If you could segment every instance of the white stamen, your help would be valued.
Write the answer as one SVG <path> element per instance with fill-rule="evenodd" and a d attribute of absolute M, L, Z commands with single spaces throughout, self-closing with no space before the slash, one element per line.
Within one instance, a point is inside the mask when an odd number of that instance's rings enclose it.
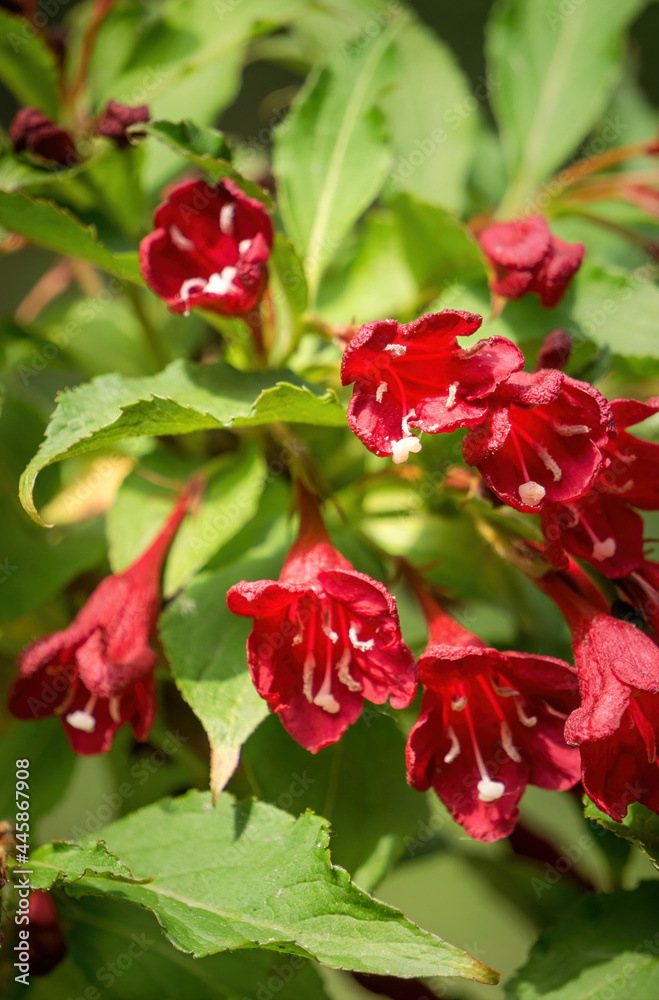
<path fill-rule="evenodd" d="M 525 711 L 521 702 L 517 696 L 514 700 L 518 717 L 524 726 L 531 728 L 537 724 L 537 716 L 528 716 Z"/>
<path fill-rule="evenodd" d="M 321 628 L 324 633 L 334 645 L 338 641 L 339 637 L 338 633 L 331 628 L 331 609 L 327 606 L 323 607 L 322 623 Z"/>
<path fill-rule="evenodd" d="M 362 686 L 351 674 L 349 669 L 352 656 L 351 652 L 347 646 L 337 664 L 337 673 L 339 681 L 345 685 L 351 691 L 362 691 Z"/>
<path fill-rule="evenodd" d="M 229 202 L 222 207 L 219 214 L 219 227 L 222 232 L 228 235 L 232 235 L 236 208 L 235 203 Z"/>
<path fill-rule="evenodd" d="M 96 718 L 91 714 L 82 710 L 77 710 L 66 715 L 66 721 L 75 729 L 88 733 L 94 732 L 96 725 Z"/>
<path fill-rule="evenodd" d="M 454 407 L 456 403 L 457 391 L 459 387 L 459 383 L 455 382 L 449 386 L 448 395 L 446 403 L 446 409 L 449 410 Z"/>
<path fill-rule="evenodd" d="M 314 699 L 314 704 L 331 714 L 337 714 L 340 710 L 340 705 L 331 693 L 325 693 L 319 692 Z"/>
<path fill-rule="evenodd" d="M 568 719 L 568 714 L 564 713 L 553 707 L 550 703 L 543 699 L 543 704 L 548 713 L 557 718 L 564 720 Z"/>
<path fill-rule="evenodd" d="M 444 757 L 444 763 L 448 764 L 451 763 L 459 756 L 461 749 L 459 741 L 452 726 L 448 726 L 446 731 L 451 743 L 451 747 Z"/>
<path fill-rule="evenodd" d="M 54 709 L 54 714 L 58 715 L 62 715 L 67 712 L 75 698 L 76 692 L 76 684 L 71 684 L 61 704 Z"/>
<path fill-rule="evenodd" d="M 379 383 L 376 390 L 376 401 L 381 404 L 384 394 L 384 393 L 388 391 L 388 387 L 387 383 L 383 381 L 384 382 Z"/>
<path fill-rule="evenodd" d="M 521 763 L 522 758 L 517 748 L 514 746 L 512 732 L 508 723 L 503 719 L 500 724 L 501 740 L 503 748 L 510 759 L 517 763 Z"/>
<path fill-rule="evenodd" d="M 313 703 L 313 683 L 316 664 L 313 653 L 309 653 L 306 658 L 303 665 L 303 693 L 308 702 Z"/>
<path fill-rule="evenodd" d="M 613 537 L 609 537 L 602 541 L 597 541 L 593 546 L 593 557 L 598 561 L 602 561 L 615 555 L 616 549 L 616 543 Z"/>
<path fill-rule="evenodd" d="M 204 289 L 206 293 L 222 295 L 226 294 L 230 291 L 236 290 L 232 280 L 236 277 L 237 270 L 235 267 L 227 266 L 219 273 L 212 273 Z"/>
<path fill-rule="evenodd" d="M 388 351 L 395 357 L 399 357 L 405 354 L 407 349 L 406 345 L 392 343 L 385 346 L 384 350 Z"/>
<path fill-rule="evenodd" d="M 634 480 L 628 480 L 624 485 L 620 486 L 615 486 L 607 483 L 606 488 L 606 492 L 618 495 L 624 494 L 634 487 Z"/>
<path fill-rule="evenodd" d="M 375 646 L 375 641 L 373 638 L 362 641 L 358 639 L 358 628 L 359 626 L 353 623 L 349 629 L 349 638 L 353 647 L 363 652 L 371 650 Z"/>
<path fill-rule="evenodd" d="M 409 425 L 409 421 L 416 416 L 414 409 L 410 409 L 402 418 L 401 423 L 402 429 L 405 435 L 408 436 L 412 434 L 412 432 Z"/>
<path fill-rule="evenodd" d="M 206 286 L 206 279 L 199 277 L 196 277 L 185 280 L 181 285 L 180 294 L 181 299 L 185 302 L 189 299 L 191 291 L 195 289 L 204 290 Z"/>
<path fill-rule="evenodd" d="M 245 254 L 251 247 L 252 243 L 252 239 L 245 239 L 240 241 L 238 245 L 238 249 L 240 254 Z"/>
<path fill-rule="evenodd" d="M 480 800 L 488 803 L 499 799 L 505 793 L 505 785 L 501 782 L 493 781 L 489 776 L 480 780 L 477 785 L 478 796 Z"/>
<path fill-rule="evenodd" d="M 169 226 L 169 233 L 173 243 L 178 248 L 184 251 L 189 252 L 195 250 L 195 244 L 181 232 L 181 231 L 177 225 L 173 224 Z"/>
<path fill-rule="evenodd" d="M 518 486 L 518 491 L 521 501 L 528 506 L 538 506 L 542 501 L 546 495 L 546 491 L 543 486 L 534 481 L 529 481 Z"/>
<path fill-rule="evenodd" d="M 109 699 L 109 712 L 112 719 L 115 723 L 120 724 L 122 721 L 120 709 L 120 696 L 116 696 Z"/>
<path fill-rule="evenodd" d="M 421 449 L 421 443 L 418 437 L 410 436 L 397 441 L 392 441 L 392 459 L 395 464 L 401 464 L 408 460 L 410 453 L 418 453 Z"/>
<path fill-rule="evenodd" d="M 503 697 L 507 697 L 519 695 L 519 691 L 513 688 L 500 686 L 493 682 L 492 681 L 492 686 L 496 694 Z"/>
<path fill-rule="evenodd" d="M 536 442 L 534 444 L 534 448 L 545 466 L 551 473 L 555 482 L 559 482 L 562 477 L 562 470 L 550 454 L 543 446 Z"/>
<path fill-rule="evenodd" d="M 467 704 L 467 700 L 466 695 L 462 697 L 457 699 L 453 699 L 451 702 L 451 707 L 453 711 L 459 712 L 463 710 Z"/>
<path fill-rule="evenodd" d="M 558 423 L 553 425 L 557 432 L 563 436 L 572 436 L 580 434 L 589 433 L 590 429 L 587 425 L 567 425 Z"/>

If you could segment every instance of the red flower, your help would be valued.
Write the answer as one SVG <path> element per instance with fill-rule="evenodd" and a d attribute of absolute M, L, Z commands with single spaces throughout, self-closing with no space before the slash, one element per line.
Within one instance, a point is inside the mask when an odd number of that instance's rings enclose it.
<path fill-rule="evenodd" d="M 626 432 L 625 428 L 640 422 L 659 411 L 659 396 L 644 403 L 626 399 L 613 400 L 610 405 L 618 431 L 617 436 L 605 444 L 603 467 L 591 490 L 578 501 L 568 504 L 546 505 L 541 514 L 546 542 L 546 554 L 557 567 L 566 568 L 568 564 L 567 553 L 587 561 L 610 578 L 623 577 L 644 565 L 644 521 L 633 509 L 659 510 L 659 444 L 642 440 Z"/>
<path fill-rule="evenodd" d="M 483 318 L 475 314 L 445 309 L 440 313 L 426 315 L 407 325 L 399 325 L 393 320 L 378 321 L 365 325 L 346 347 L 342 364 L 342 384 L 356 383 L 348 411 L 348 425 L 370 451 L 379 456 L 392 456 L 395 463 L 405 462 L 411 452 L 419 452 L 422 443 L 412 432 L 416 429 L 430 433 L 446 432 L 480 423 L 487 413 L 486 397 L 509 375 L 523 366 L 523 356 L 517 347 L 504 337 L 490 337 L 467 350 L 458 346 L 456 337 L 472 335 L 480 326 Z"/>
<path fill-rule="evenodd" d="M 607 613 L 608 607 L 601 596 L 596 599 L 581 586 L 584 574 L 571 562 L 569 573 L 549 573 L 537 582 L 564 614 L 570 629 L 583 704 L 569 717 L 564 729 L 567 742 L 580 747 L 582 766 L 582 782 L 587 793 L 600 808 L 618 822 L 624 819 L 629 804 L 638 800 L 654 811 L 659 811 L 659 769 L 656 752 L 659 725 L 659 645 L 631 623 L 615 619 Z"/>
<path fill-rule="evenodd" d="M 181 497 L 154 541 L 138 560 L 121 573 L 109 576 L 101 582 L 68 628 L 36 640 L 22 652 L 19 658 L 20 675 L 15 681 L 9 694 L 9 710 L 19 718 L 32 719 L 54 714 L 60 715 L 72 749 L 82 755 L 108 752 L 117 729 L 124 723 L 131 723 L 137 739 L 144 740 L 150 730 L 156 711 L 155 687 L 153 672 L 157 657 L 150 644 L 161 605 L 160 578 L 165 557 L 189 505 L 192 491 L 191 486 Z"/>
<path fill-rule="evenodd" d="M 73 140 L 68 132 L 55 124 L 40 111 L 32 107 L 23 107 L 15 116 L 10 126 L 9 134 L 12 145 L 16 152 L 26 151 L 44 160 L 55 162 L 62 166 L 74 166 L 80 162 Z"/>
<path fill-rule="evenodd" d="M 429 624 L 429 645 L 419 661 L 419 678 L 424 690 L 420 716 L 410 733 L 407 746 L 408 782 L 422 792 L 432 787 L 454 818 L 474 840 L 493 841 L 510 835 L 519 817 L 518 804 L 528 783 L 557 791 L 571 787 L 579 780 L 579 755 L 566 745 L 563 735 L 564 720 L 578 702 L 576 677 L 568 664 L 554 658 L 512 651 L 503 653 L 488 646 L 449 617 L 431 597 L 420 594 Z"/>
<path fill-rule="evenodd" d="M 463 455 L 468 464 L 476 465 L 489 488 L 506 503 L 522 511 L 537 512 L 544 501 L 566 502 L 582 496 L 590 488 L 602 465 L 602 450 L 615 430 L 610 408 L 603 396 L 588 383 L 578 381 L 558 371 L 544 369 L 535 373 L 517 372 L 488 398 L 487 420 L 468 434 L 463 443 Z"/>
<path fill-rule="evenodd" d="M 249 312 L 259 301 L 267 281 L 266 263 L 273 243 L 274 235 L 270 216 L 260 202 L 245 195 L 235 182 L 227 179 L 213 186 L 201 180 L 182 183 L 170 191 L 168 198 L 156 210 L 154 222 L 157 228 L 140 244 L 140 265 L 143 277 L 151 289 L 164 300 L 173 312 L 189 314 L 190 308 L 199 307 L 227 315 L 242 315 Z"/>
<path fill-rule="evenodd" d="M 48 975 L 65 956 L 67 948 L 61 933 L 57 911 L 51 893 L 43 890 L 30 892 L 28 907 L 29 923 L 29 973 L 36 976 Z"/>
<path fill-rule="evenodd" d="M 314 498 L 299 484 L 301 521 L 299 535 L 285 562 L 279 581 L 240 582 L 230 589 L 226 599 L 232 613 L 255 619 L 247 646 L 249 668 L 255 687 L 273 711 L 280 714 L 283 724 L 294 739 L 313 753 L 339 740 L 349 725 L 358 720 L 364 699 L 381 705 L 390 697 L 393 708 L 405 708 L 415 695 L 416 685 L 414 658 L 402 640 L 394 599 L 382 584 L 355 570 L 331 544 Z"/>
<path fill-rule="evenodd" d="M 107 104 L 94 129 L 97 134 L 105 136 L 113 140 L 119 148 L 127 148 L 130 144 L 127 134 L 127 129 L 131 126 L 149 121 L 150 113 L 147 105 L 131 107 L 123 105 L 111 99 Z"/>
<path fill-rule="evenodd" d="M 494 268 L 495 276 L 491 282 L 492 291 L 508 299 L 518 299 L 528 293 L 536 293 L 544 307 L 549 308 L 556 306 L 565 293 L 573 276 L 580 267 L 586 249 L 581 243 L 569 244 L 552 235 L 545 219 L 540 214 L 512 221 L 492 223 L 481 232 L 479 238 L 483 250 Z"/>
<path fill-rule="evenodd" d="M 659 563 L 651 560 L 644 560 L 640 566 L 623 579 L 618 581 L 618 584 L 641 612 L 647 623 L 651 626 L 655 633 L 659 636 Z"/>

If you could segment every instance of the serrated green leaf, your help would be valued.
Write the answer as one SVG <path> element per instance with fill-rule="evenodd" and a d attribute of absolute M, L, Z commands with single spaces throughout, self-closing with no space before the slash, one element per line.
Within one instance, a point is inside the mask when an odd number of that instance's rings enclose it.
<path fill-rule="evenodd" d="M 296 820 L 272 806 L 250 800 L 237 804 L 225 793 L 213 808 L 210 793 L 191 792 L 180 798 L 166 800 L 129 815 L 101 831 L 108 850 L 120 857 L 136 879 L 150 880 L 141 884 L 84 873 L 83 862 L 70 854 L 64 867 L 65 852 L 47 846 L 38 850 L 31 860 L 37 885 L 62 884 L 74 898 L 90 894 L 120 898 L 154 911 L 173 944 L 200 957 L 223 950 L 258 946 L 313 957 L 327 966 L 402 977 L 456 975 L 484 982 L 497 982 L 497 974 L 469 956 L 407 920 L 400 912 L 373 899 L 351 883 L 347 872 L 331 866 L 328 849 L 328 833 L 323 820 L 308 811 Z M 85 844 L 79 851 L 87 855 L 94 847 Z"/>
<path fill-rule="evenodd" d="M 395 19 L 367 45 L 354 52 L 338 54 L 334 61 L 310 77 L 293 103 L 289 117 L 275 133 L 274 167 L 278 182 L 279 207 L 289 236 L 305 264 L 311 304 L 315 301 L 321 274 L 351 226 L 377 195 L 384 181 L 390 157 L 383 115 L 378 105 L 384 89 L 396 80 L 397 69 L 392 42 L 404 22 L 402 18 Z"/>
<path fill-rule="evenodd" d="M 404 853 L 406 837 L 413 838 L 427 819 L 426 799 L 408 786 L 405 777 L 405 741 L 394 720 L 366 705 L 360 720 L 349 728 L 339 743 L 312 756 L 290 737 L 276 717 L 268 719 L 248 741 L 243 753 L 243 763 L 260 796 L 297 815 L 307 808 L 324 813 L 331 822 L 331 850 L 333 862 L 349 870 L 357 884 L 372 892 L 393 862 Z"/>
<path fill-rule="evenodd" d="M 427 27 L 408 22 L 395 42 L 400 69 L 398 83 L 384 96 L 383 107 L 391 134 L 395 157 L 386 186 L 394 192 L 408 192 L 423 202 L 459 211 L 463 207 L 477 119 L 475 112 L 478 102 L 487 99 L 487 85 L 479 80 L 476 91 L 483 96 L 475 98 L 451 51 Z"/>
<path fill-rule="evenodd" d="M 649 1000 L 659 993 L 659 947 L 657 943 L 657 909 L 659 905 L 659 883 L 642 883 L 632 892 L 619 891 L 614 893 L 587 897 L 571 908 L 561 920 L 541 935 L 531 952 L 528 962 L 506 985 L 506 996 L 518 1000 L 606 1000 L 616 996 L 629 1000 Z"/>
<path fill-rule="evenodd" d="M 595 821 L 603 827 L 619 837 L 623 838 L 641 849 L 651 861 L 655 868 L 659 868 L 659 815 L 637 802 L 630 805 L 625 819 L 619 823 L 614 820 L 596 806 L 591 800 L 587 799 L 584 814 L 587 819 Z"/>
<path fill-rule="evenodd" d="M 511 185 L 505 200 L 505 214 L 510 215 L 521 209 L 539 184 L 553 173 L 586 136 L 606 107 L 621 72 L 622 43 L 627 26 L 646 5 L 647 0 L 582 0 L 568 5 L 561 0 L 550 0 L 544 3 L 530 3 L 525 0 L 499 0 L 490 19 L 487 35 L 489 69 L 496 86 L 492 91 L 492 102 L 500 127 Z"/>
<path fill-rule="evenodd" d="M 21 481 L 21 501 L 29 514 L 40 524 L 32 497 L 35 480 L 41 469 L 65 457 L 90 451 L 130 437 L 177 434 L 220 427 L 260 425 L 274 421 L 287 421 L 341 427 L 345 421 L 345 414 L 334 393 L 329 390 L 319 393 L 292 373 L 246 373 L 237 371 L 226 364 L 200 365 L 178 360 L 154 376 L 131 378 L 114 375 L 103 376 L 61 395 L 39 451 L 23 474 Z"/>
<path fill-rule="evenodd" d="M 86 989 L 91 987 L 106 1000 L 178 1000 L 189 997 L 197 1000 L 236 1000 L 243 997 L 264 997 L 268 984 L 276 986 L 276 996 L 282 1000 L 328 1000 L 319 973 L 315 966 L 299 956 L 284 957 L 264 950 L 253 949 L 196 959 L 177 950 L 164 938 L 151 914 L 114 900 L 89 897 L 75 900 L 59 897 L 56 903 L 70 954 L 46 977 L 37 977 L 31 982 L 29 996 L 35 1000 L 83 996 Z M 19 983 L 15 996 L 20 997 L 26 988 Z M 77 974 L 79 982 L 71 986 L 72 977 Z"/>
<path fill-rule="evenodd" d="M 71 883 L 87 876 L 93 876 L 97 879 L 110 879 L 125 882 L 148 881 L 149 876 L 133 876 L 130 870 L 103 841 L 90 841 L 83 844 L 66 841 L 56 840 L 37 849 L 30 857 L 30 866 L 32 873 L 30 884 L 32 889 L 46 889 L 63 880 Z"/>
<path fill-rule="evenodd" d="M 44 39 L 26 18 L 11 16 L 6 10 L 0 10 L 0 79 L 5 85 L 18 99 L 21 104 L 35 106 L 54 119 L 57 114 L 57 80 L 54 52 L 46 44 Z"/>
<path fill-rule="evenodd" d="M 49 201 L 33 199 L 24 194 L 0 191 L 0 225 L 23 236 L 31 242 L 56 252 L 85 260 L 127 281 L 141 283 L 137 253 L 114 254 L 97 241 L 96 234 L 92 227 L 86 227 L 67 210 Z"/>

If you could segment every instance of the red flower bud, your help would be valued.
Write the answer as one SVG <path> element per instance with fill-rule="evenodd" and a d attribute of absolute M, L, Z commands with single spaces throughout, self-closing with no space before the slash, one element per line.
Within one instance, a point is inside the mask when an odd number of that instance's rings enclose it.
<path fill-rule="evenodd" d="M 12 145 L 16 152 L 27 151 L 44 160 L 55 162 L 62 166 L 72 167 L 81 162 L 73 141 L 68 132 L 55 124 L 36 108 L 24 107 L 15 116 L 10 126 L 9 134 Z"/>
<path fill-rule="evenodd" d="M 580 267 L 586 249 L 581 243 L 569 244 L 552 235 L 545 219 L 540 214 L 512 221 L 492 223 L 481 232 L 479 238 L 483 250 L 494 268 L 495 276 L 491 282 L 492 291 L 508 299 L 518 299 L 528 293 L 536 293 L 544 307 L 549 308 L 556 306 L 565 293 L 573 276 Z"/>
<path fill-rule="evenodd" d="M 148 106 L 144 105 L 132 107 L 123 105 L 116 101 L 110 100 L 96 124 L 94 131 L 97 134 L 105 136 L 113 140 L 119 148 L 127 148 L 130 144 L 127 134 L 127 129 L 131 126 L 149 121 L 150 115 Z"/>
<path fill-rule="evenodd" d="M 279 581 L 239 582 L 228 591 L 227 602 L 232 613 L 255 619 L 247 646 L 249 669 L 258 693 L 267 701 L 271 710 L 280 714 L 284 727 L 298 743 L 315 753 L 323 747 L 338 741 L 349 725 L 358 720 L 364 699 L 383 705 L 389 697 L 393 708 L 407 707 L 417 690 L 414 658 L 402 639 L 394 599 L 382 584 L 355 570 L 331 544 L 314 498 L 298 484 L 301 517 L 299 534 L 286 560 Z"/>
<path fill-rule="evenodd" d="M 54 714 L 60 715 L 72 749 L 82 755 L 108 752 L 118 728 L 125 723 L 131 723 L 137 739 L 146 739 L 156 712 L 155 686 L 153 672 L 157 657 L 150 645 L 161 605 L 160 578 L 164 560 L 190 502 L 193 487 L 181 495 L 174 509 L 153 542 L 137 561 L 122 572 L 108 577 L 101 582 L 68 628 L 36 640 L 22 652 L 19 658 L 20 675 L 15 681 L 9 694 L 9 710 L 19 718 L 32 719 Z"/>
<path fill-rule="evenodd" d="M 29 965 L 31 974 L 37 976 L 47 975 L 65 956 L 67 948 L 61 933 L 58 917 L 53 898 L 50 892 L 39 890 L 30 893 L 28 907 L 29 925 Z"/>
<path fill-rule="evenodd" d="M 157 228 L 141 242 L 139 254 L 142 274 L 149 287 L 164 300 L 173 312 L 189 314 L 191 309 L 197 307 L 228 315 L 243 315 L 253 309 L 259 301 L 267 282 L 266 262 L 273 244 L 274 234 L 270 216 L 260 202 L 245 195 L 234 181 L 227 179 L 214 186 L 202 180 L 186 182 L 175 187 L 156 211 L 154 220 Z"/>
<path fill-rule="evenodd" d="M 427 315 L 407 325 L 400 325 L 393 320 L 378 321 L 365 325 L 346 347 L 342 364 L 342 384 L 356 383 L 347 416 L 350 427 L 370 451 L 379 456 L 392 456 L 395 463 L 405 462 L 411 452 L 419 452 L 422 443 L 412 432 L 417 429 L 429 433 L 448 432 L 460 427 L 470 427 L 482 422 L 487 412 L 487 396 L 512 373 L 523 367 L 524 359 L 519 349 L 506 338 L 495 336 L 479 342 L 470 349 L 459 348 L 456 337 L 472 335 L 480 326 L 483 318 L 475 314 L 445 309 L 441 313 Z"/>
<path fill-rule="evenodd" d="M 559 328 L 552 331 L 547 335 L 537 356 L 535 370 L 548 369 L 554 369 L 563 370 L 567 364 L 572 350 L 573 340 L 567 331 Z"/>
<path fill-rule="evenodd" d="M 579 754 L 566 745 L 562 732 L 566 717 L 578 704 L 577 684 L 573 669 L 559 659 L 513 651 L 499 653 L 449 617 L 435 600 L 415 587 L 424 607 L 429 626 L 429 643 L 419 662 L 419 678 L 424 690 L 419 719 L 411 730 L 407 746 L 408 782 L 421 791 L 432 787 L 451 814 L 475 840 L 493 841 L 510 835 L 519 817 L 518 803 L 528 783 L 557 791 L 573 786 L 579 779 Z"/>

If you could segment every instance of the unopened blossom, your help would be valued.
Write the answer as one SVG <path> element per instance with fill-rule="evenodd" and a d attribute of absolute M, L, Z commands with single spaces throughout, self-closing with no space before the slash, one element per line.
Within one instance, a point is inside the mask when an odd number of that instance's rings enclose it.
<path fill-rule="evenodd" d="M 355 384 L 347 415 L 349 426 L 369 450 L 379 456 L 390 456 L 399 464 L 421 449 L 421 442 L 415 431 L 430 433 L 449 432 L 461 427 L 471 427 L 481 422 L 487 413 L 487 398 L 501 382 L 523 367 L 524 359 L 518 348 L 505 338 L 497 336 L 480 341 L 468 350 L 457 345 L 457 336 L 471 336 L 480 326 L 483 318 L 475 314 L 453 310 L 445 310 L 426 315 L 406 325 L 390 320 L 377 321 L 364 325 L 344 350 L 341 375 L 343 385 Z"/>
<path fill-rule="evenodd" d="M 28 902 L 29 930 L 29 974 L 37 976 L 48 975 L 66 955 L 67 949 L 61 930 L 57 912 L 52 894 L 42 889 L 30 893 Z"/>
<path fill-rule="evenodd" d="M 110 99 L 97 122 L 94 131 L 98 134 L 112 139 L 119 148 L 127 148 L 130 144 L 127 131 L 130 127 L 148 122 L 150 117 L 148 105 L 132 106 L 127 106 Z"/>
<path fill-rule="evenodd" d="M 518 299 L 528 293 L 536 293 L 544 307 L 549 308 L 556 306 L 567 290 L 573 276 L 580 267 L 586 249 L 581 243 L 569 244 L 552 234 L 544 217 L 534 215 L 529 217 L 510 221 L 495 222 L 486 227 L 479 235 L 480 244 L 495 271 L 490 285 L 496 294 L 509 299 Z"/>
<path fill-rule="evenodd" d="M 151 644 L 161 605 L 160 577 L 165 558 L 190 502 L 190 491 L 185 491 L 155 539 L 143 554 L 123 572 L 106 577 L 95 590 L 68 628 L 39 638 L 19 655 L 19 676 L 14 682 L 9 695 L 9 710 L 21 719 L 35 719 L 54 714 L 60 716 L 72 749 L 82 755 L 108 752 L 118 727 L 129 722 L 138 740 L 146 739 L 156 713 L 155 684 L 153 674 L 157 655 Z"/>
<path fill-rule="evenodd" d="M 349 725 L 358 720 L 364 699 L 379 705 L 389 700 L 393 708 L 407 707 L 416 692 L 416 673 L 413 655 L 402 640 L 394 598 L 382 584 L 355 570 L 330 542 L 315 499 L 299 484 L 300 526 L 298 537 L 290 551 L 278 581 L 239 582 L 227 594 L 228 607 L 235 614 L 255 619 L 247 645 L 249 670 L 257 690 L 294 739 L 313 753 L 339 740 Z"/>
<path fill-rule="evenodd" d="M 659 645 L 632 623 L 612 618 L 602 596 L 593 597 L 591 584 L 583 584 L 585 575 L 571 562 L 569 572 L 549 572 L 537 583 L 559 607 L 570 628 L 582 703 L 570 716 L 565 725 L 565 740 L 581 749 L 582 781 L 587 793 L 599 807 L 616 821 L 623 820 L 631 803 L 638 801 L 654 811 L 659 811 L 659 765 L 657 759 L 657 743 L 659 736 Z"/>
<path fill-rule="evenodd" d="M 43 160 L 70 167 L 79 163 L 80 159 L 71 136 L 67 131 L 54 123 L 39 110 L 32 107 L 24 107 L 17 112 L 9 128 L 9 137 L 15 152 L 28 152 Z"/>
<path fill-rule="evenodd" d="M 409 784 L 422 791 L 432 787 L 454 818 L 474 840 L 493 841 L 510 835 L 519 817 L 518 805 L 528 783 L 558 791 L 573 786 L 579 779 L 579 754 L 567 745 L 562 735 L 565 720 L 578 703 L 576 678 L 570 665 L 552 657 L 513 651 L 501 652 L 488 646 L 452 619 L 430 595 L 419 592 L 429 624 L 429 645 L 419 660 L 419 679 L 424 691 L 419 719 L 410 732 L 407 747 L 407 767 Z"/>
<path fill-rule="evenodd" d="M 572 351 L 573 339 L 567 331 L 560 327 L 551 331 L 545 338 L 537 356 L 535 370 L 537 371 L 543 368 L 562 370 L 566 367 Z"/>
<path fill-rule="evenodd" d="M 259 301 L 267 282 L 267 262 L 273 243 L 274 235 L 271 218 L 262 204 L 244 193 L 233 180 L 226 179 L 215 185 L 199 180 L 185 182 L 175 187 L 156 211 L 154 219 L 156 229 L 141 242 L 139 251 L 141 272 L 149 287 L 164 300 L 173 312 L 187 314 L 196 307 L 223 314 L 241 316 L 253 309 Z"/>
<path fill-rule="evenodd" d="M 469 433 L 463 443 L 463 455 L 468 464 L 477 466 L 487 485 L 501 500 L 521 511 L 537 512 L 545 502 L 567 502 L 584 495 L 591 487 L 602 466 L 604 449 L 615 429 L 610 405 L 595 388 L 555 370 L 543 369 L 535 373 L 517 372 L 488 396 L 488 411 L 486 419 Z"/>
<path fill-rule="evenodd" d="M 659 411 L 659 397 L 654 397 L 645 402 L 627 399 L 613 400 L 610 405 L 617 429 L 617 435 L 604 444 L 602 468 L 589 492 L 572 503 L 548 504 L 543 507 L 542 519 L 547 555 L 558 568 L 566 568 L 569 554 L 588 561 L 609 578 L 626 577 L 644 564 L 644 522 L 636 510 L 659 510 L 659 444 L 641 439 L 629 433 L 626 428 L 647 419 Z"/>

